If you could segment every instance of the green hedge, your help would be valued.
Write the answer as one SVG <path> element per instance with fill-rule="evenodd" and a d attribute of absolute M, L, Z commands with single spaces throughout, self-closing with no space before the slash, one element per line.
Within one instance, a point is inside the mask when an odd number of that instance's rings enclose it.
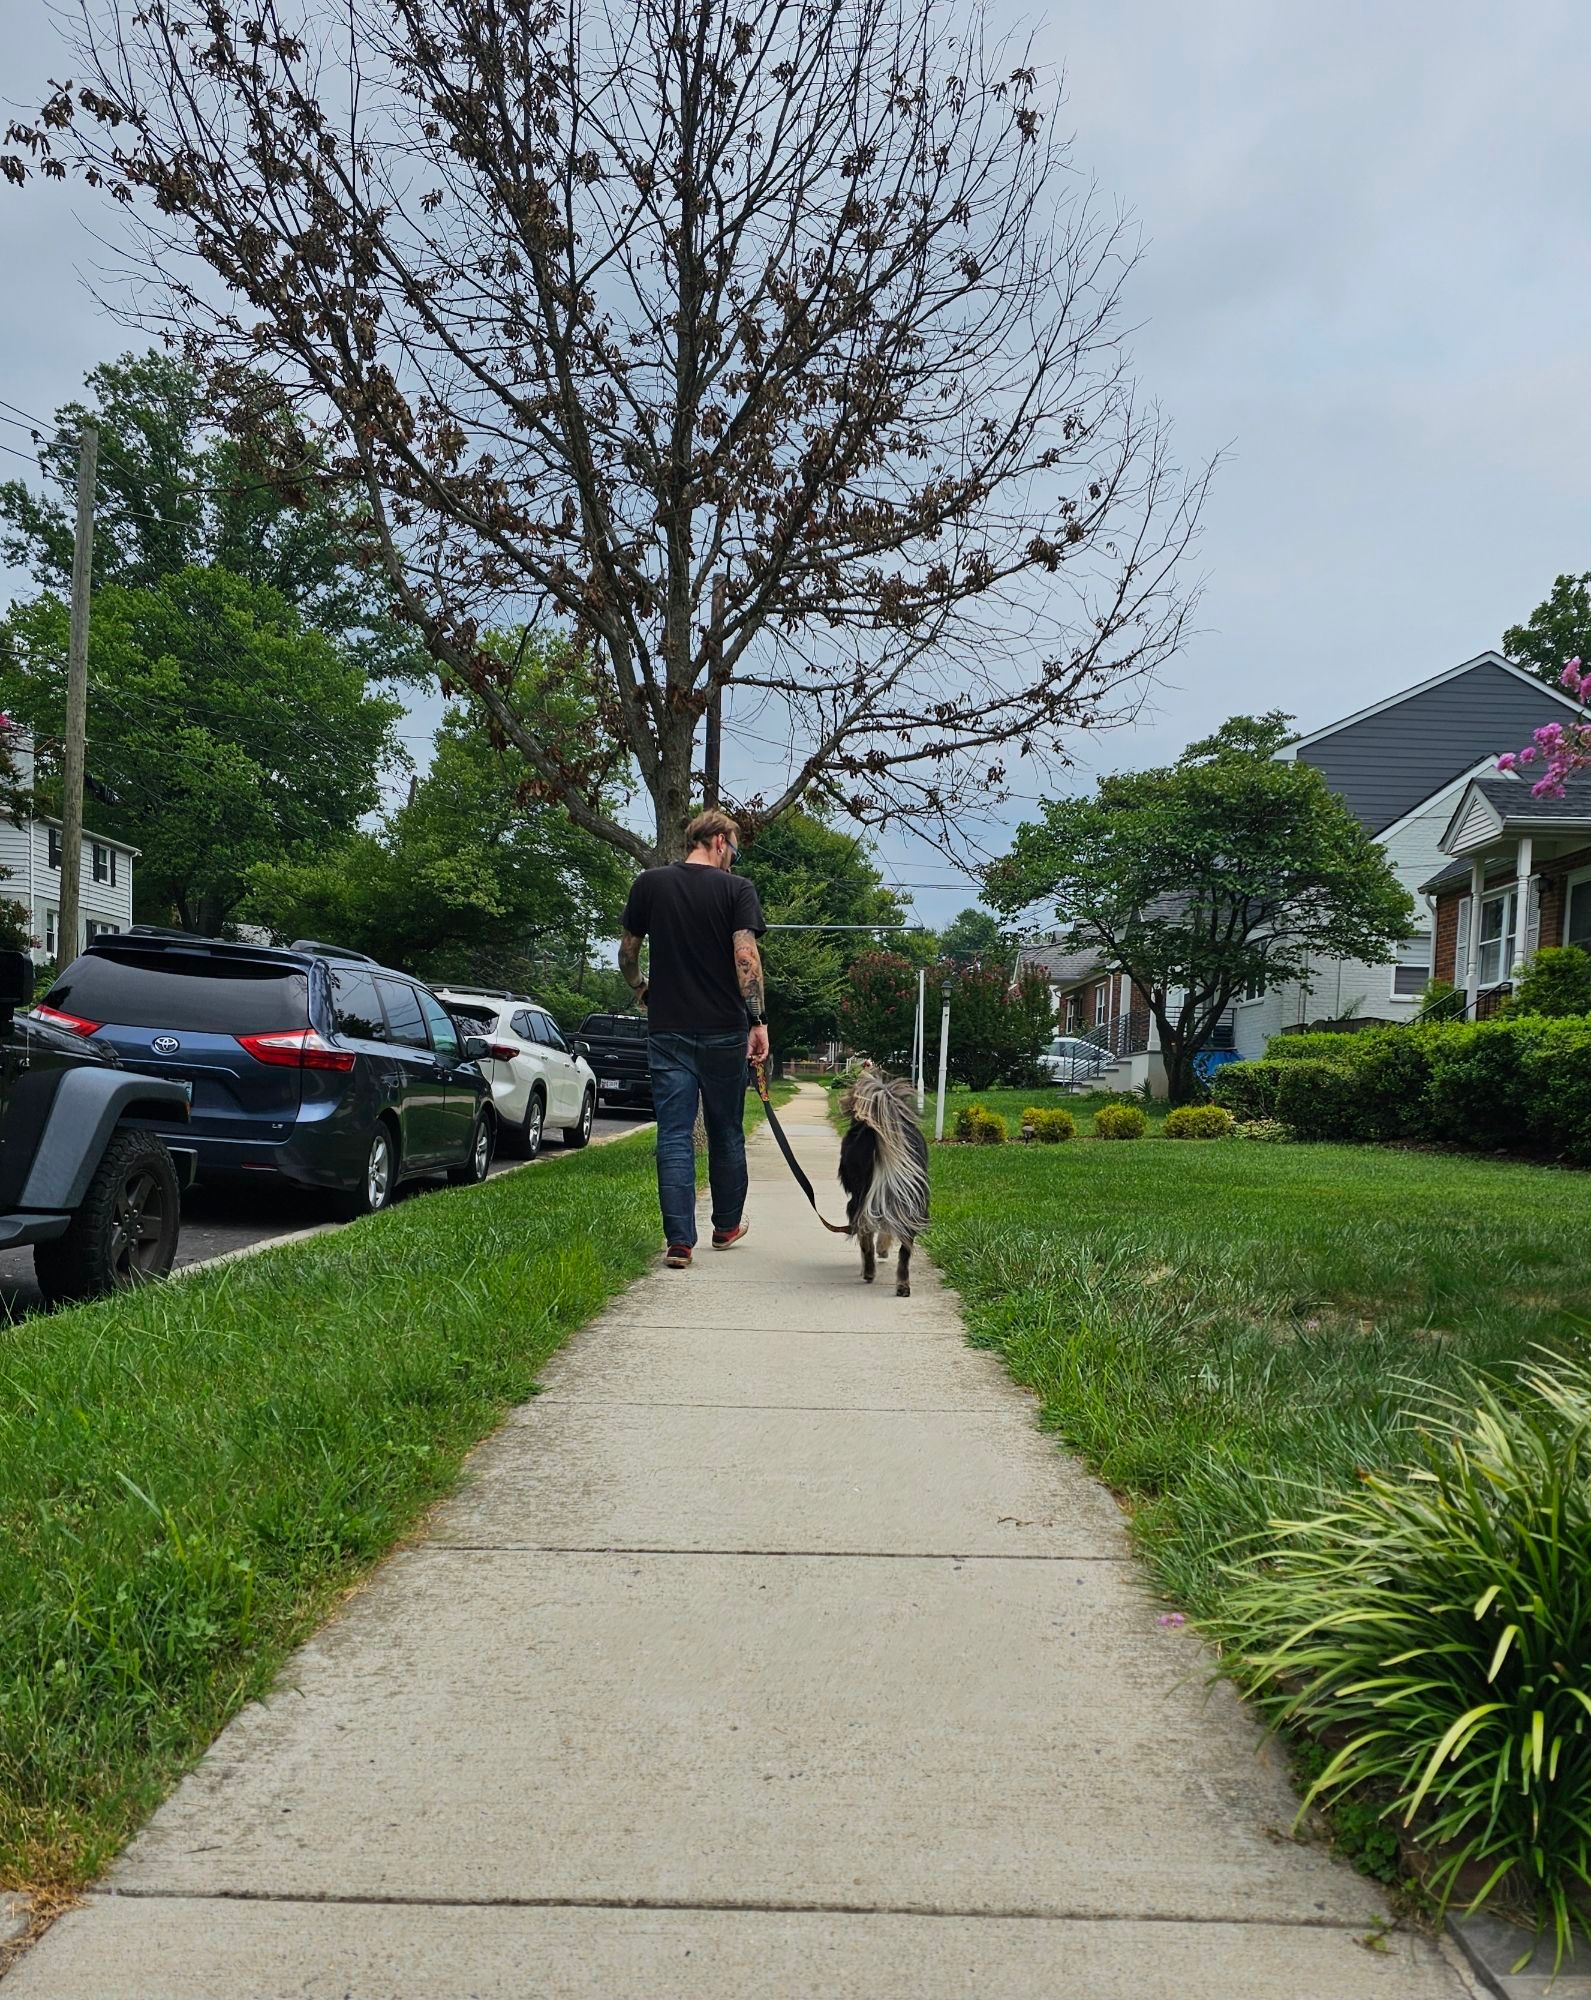
<path fill-rule="evenodd" d="M 1591 1017 L 1521 1016 L 1471 1024 L 1430 1024 L 1345 1035 L 1315 1034 L 1272 1038 L 1265 1060 L 1226 1065 L 1216 1076 L 1211 1095 L 1240 1121 L 1280 1119 L 1299 1139 L 1376 1141 L 1428 1139 L 1487 1149 L 1547 1151 L 1578 1163 L 1591 1164 Z"/>

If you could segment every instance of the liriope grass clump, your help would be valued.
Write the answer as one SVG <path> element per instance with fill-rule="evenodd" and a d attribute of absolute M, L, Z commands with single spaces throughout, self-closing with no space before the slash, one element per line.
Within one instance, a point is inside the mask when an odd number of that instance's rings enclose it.
<path fill-rule="evenodd" d="M 1585 1892 L 1591 1889 L 1591 1372 L 1582 1361 L 1543 1360 L 1527 1368 L 1508 1392 L 1480 1379 L 1416 1412 L 1416 1459 L 1400 1473 L 1363 1473 L 1355 1487 L 1310 1518 L 1274 1521 L 1239 1568 L 1213 1625 L 1233 1677 L 1264 1700 L 1277 1720 L 1334 1747 L 1308 1795 L 1328 1802 L 1348 1794 L 1385 1799 L 1385 1819 L 1411 1831 L 1431 1863 L 1427 1880 L 1439 1903 L 1479 1904 L 1504 1886 L 1533 1902 L 1540 1927 L 1553 1931 L 1560 1962 L 1576 1929 L 1591 1935 Z"/>

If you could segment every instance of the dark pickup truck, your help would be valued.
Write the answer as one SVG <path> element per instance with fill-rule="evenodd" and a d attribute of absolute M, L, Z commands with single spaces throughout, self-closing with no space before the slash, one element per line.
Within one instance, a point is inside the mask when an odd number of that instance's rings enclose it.
<path fill-rule="evenodd" d="M 577 1037 L 588 1046 L 587 1060 L 595 1074 L 598 1105 L 620 1105 L 653 1109 L 652 1090 L 647 1058 L 647 1023 L 645 1017 L 637 1014 L 595 1013 L 587 1016 L 580 1025 Z"/>

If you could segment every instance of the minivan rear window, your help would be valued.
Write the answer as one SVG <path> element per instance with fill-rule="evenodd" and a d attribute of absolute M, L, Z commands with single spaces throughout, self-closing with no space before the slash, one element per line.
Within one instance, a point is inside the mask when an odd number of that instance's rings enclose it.
<path fill-rule="evenodd" d="M 163 952 L 87 954 L 74 961 L 46 997 L 46 1005 L 98 1023 L 237 1036 L 308 1025 L 307 982 L 304 971 L 266 962 L 225 959 L 216 955 Z"/>

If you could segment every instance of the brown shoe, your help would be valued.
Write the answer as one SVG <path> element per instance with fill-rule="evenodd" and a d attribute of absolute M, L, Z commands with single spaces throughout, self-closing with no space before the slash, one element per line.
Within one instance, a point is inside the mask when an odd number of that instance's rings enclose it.
<path fill-rule="evenodd" d="M 712 1236 L 712 1247 L 716 1250 L 725 1250 L 744 1238 L 749 1233 L 749 1223 L 743 1220 L 737 1227 L 730 1231 L 714 1230 Z"/>
<path fill-rule="evenodd" d="M 685 1244 L 669 1244 L 666 1251 L 665 1262 L 668 1267 L 674 1269 L 685 1269 L 690 1267 L 692 1259 L 692 1247 Z"/>

